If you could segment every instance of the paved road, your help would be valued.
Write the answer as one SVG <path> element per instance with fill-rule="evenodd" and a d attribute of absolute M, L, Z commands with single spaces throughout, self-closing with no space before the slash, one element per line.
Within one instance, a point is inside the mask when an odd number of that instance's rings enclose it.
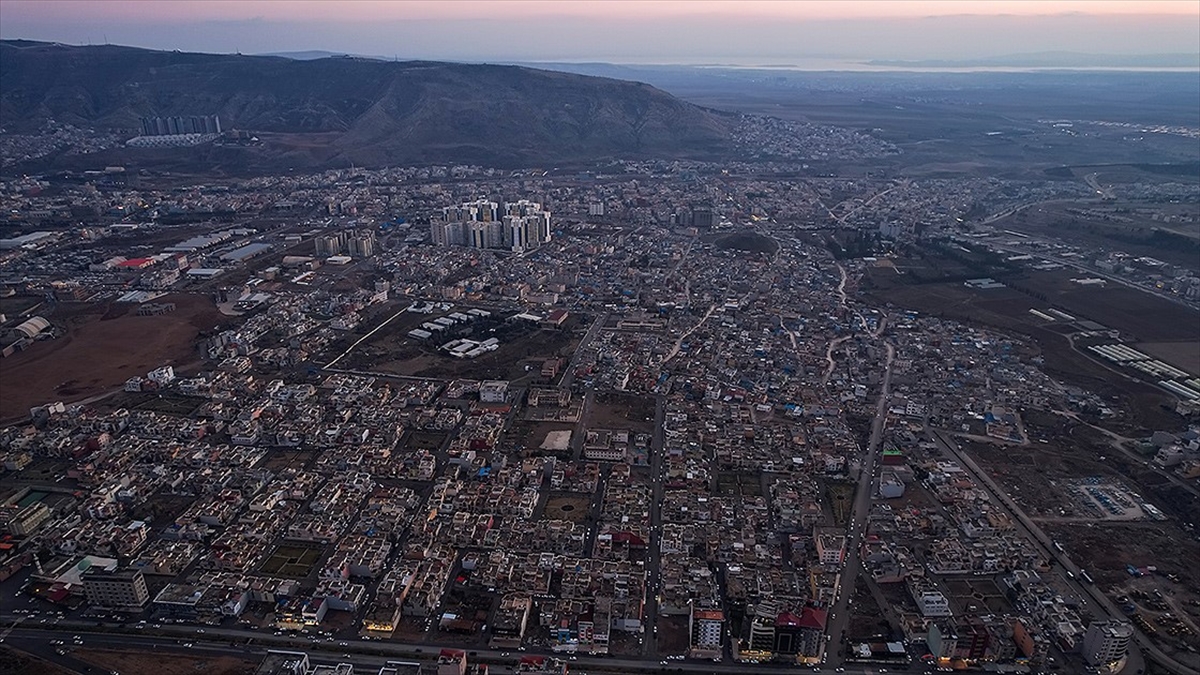
<path fill-rule="evenodd" d="M 1094 585 L 1081 583 L 1079 579 L 1082 569 L 1061 552 L 1054 548 L 1053 542 L 974 461 L 970 456 L 958 449 L 958 445 L 947 432 L 931 430 L 931 437 L 947 455 L 955 459 L 972 474 L 977 484 L 989 490 L 997 504 L 1009 511 L 1012 521 L 1041 554 L 1058 569 L 1075 575 L 1074 579 L 1064 575 L 1064 579 L 1081 600 L 1085 611 L 1097 617 L 1125 620 L 1124 614 Z M 1144 633 L 1134 626 L 1134 641 L 1137 647 L 1131 650 L 1125 667 L 1121 672 L 1126 675 L 1135 675 L 1145 671 L 1145 654 L 1156 663 L 1175 675 L 1197 675 L 1197 671 L 1172 659 L 1151 643 Z"/>
<path fill-rule="evenodd" d="M 1106 188 L 1099 184 L 1097 178 L 1099 173 L 1092 173 L 1085 176 L 1084 180 L 1087 185 L 1095 190 L 1097 194 L 1101 195 L 1101 199 L 1115 199 L 1116 197 L 1111 188 Z"/>
<path fill-rule="evenodd" d="M 402 314 L 407 310 L 407 306 L 397 311 L 373 329 L 361 337 L 352 344 L 344 351 L 324 366 L 331 369 L 339 361 L 358 347 L 363 342 L 369 339 L 376 333 Z"/>
<path fill-rule="evenodd" d="M 666 407 L 665 396 L 660 395 L 656 397 L 655 420 L 655 429 L 652 441 L 650 460 L 652 487 L 651 510 L 651 527 L 650 540 L 647 554 L 646 601 L 644 615 L 644 655 L 658 654 L 657 634 L 658 604 L 659 591 L 662 587 L 661 562 L 661 534 L 662 522 L 661 505 L 665 494 L 664 475 L 665 432 L 664 428 Z"/>
<path fill-rule="evenodd" d="M 825 646 L 826 664 L 835 668 L 843 665 L 842 648 L 850 612 L 849 601 L 854 593 L 857 577 L 861 572 L 860 552 L 871 500 L 874 471 L 878 458 L 890 392 L 890 385 L 895 349 L 891 344 L 887 344 L 886 366 L 869 442 L 861 468 L 848 529 L 847 549 L 839 587 L 839 594 L 830 611 L 826 628 L 827 640 Z"/>
<path fill-rule="evenodd" d="M 600 332 L 610 317 L 610 313 L 604 313 L 595 319 L 590 327 L 576 347 L 572 356 L 567 366 L 560 384 L 561 388 L 568 389 L 572 386 L 575 375 L 575 371 L 578 366 L 578 362 L 587 346 Z"/>
<path fill-rule="evenodd" d="M 84 648 L 136 649 L 194 655 L 227 655 L 259 660 L 269 649 L 306 651 L 314 663 L 331 663 L 346 662 L 364 667 L 365 672 L 374 672 L 387 661 L 432 661 L 442 646 L 426 644 L 403 644 L 391 642 L 351 643 L 344 648 L 336 642 L 313 642 L 307 639 L 255 635 L 251 632 L 209 628 L 200 636 L 192 629 L 178 627 L 174 636 L 144 635 L 131 630 L 127 633 L 90 633 L 84 630 L 57 630 L 22 628 L 15 629 L 6 641 L 9 645 L 58 664 L 75 673 L 100 673 L 100 669 L 76 659 L 69 653 L 65 656 L 58 655 L 49 641 L 53 639 L 65 640 L 69 649 L 74 635 L 84 638 Z M 706 674 L 733 675 L 756 671 L 796 671 L 796 666 L 761 664 L 752 669 L 739 665 L 716 664 L 709 661 L 671 660 L 664 666 L 659 661 L 582 656 L 571 659 L 566 655 L 558 657 L 569 660 L 572 672 L 588 671 L 626 673 L 646 673 L 681 672 L 696 675 Z M 521 653 L 487 649 L 469 650 L 468 660 L 490 664 L 495 672 L 512 672 L 520 657 L 534 652 Z M 850 664 L 844 672 L 856 675 L 878 674 L 882 668 Z M 244 642 L 249 638 L 255 639 L 251 645 Z M 183 647 L 184 642 L 191 643 L 192 647 Z M 832 672 L 833 668 L 825 668 L 823 672 Z M 360 653 L 368 649 L 375 653 Z"/>

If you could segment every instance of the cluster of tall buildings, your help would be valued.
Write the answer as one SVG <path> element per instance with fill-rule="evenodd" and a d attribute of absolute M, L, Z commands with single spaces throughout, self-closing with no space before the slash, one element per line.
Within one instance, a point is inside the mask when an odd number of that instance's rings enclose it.
<path fill-rule="evenodd" d="M 361 231 L 343 231 L 332 234 L 322 235 L 315 238 L 315 254 L 319 256 L 332 256 L 339 255 L 344 253 L 354 257 L 369 257 L 375 254 L 377 250 L 376 234 L 368 229 Z"/>
<path fill-rule="evenodd" d="M 155 136 L 193 134 L 218 134 L 222 132 L 218 115 L 205 115 L 203 116 L 164 116 L 142 117 L 141 122 L 142 136 Z"/>
<path fill-rule="evenodd" d="M 521 251 L 539 247 L 551 240 L 550 213 L 539 203 L 526 200 L 502 204 L 481 199 L 456 206 L 444 207 L 440 215 L 435 216 L 431 224 L 431 236 L 434 244 L 445 246 L 464 246 L 475 248 Z"/>

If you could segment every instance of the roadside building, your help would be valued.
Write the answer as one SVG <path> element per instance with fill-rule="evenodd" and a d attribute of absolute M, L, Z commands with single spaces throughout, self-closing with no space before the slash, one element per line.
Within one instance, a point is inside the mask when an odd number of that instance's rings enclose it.
<path fill-rule="evenodd" d="M 90 604 L 94 606 L 115 609 L 141 609 L 149 600 L 149 595 L 142 570 L 123 570 L 110 572 L 97 568 L 89 568 L 82 576 L 85 593 Z"/>
<path fill-rule="evenodd" d="M 1107 668 L 1109 672 L 1118 672 L 1124 665 L 1133 633 L 1130 624 L 1120 621 L 1097 621 L 1090 625 L 1084 638 L 1082 651 L 1084 658 L 1090 665 Z"/>

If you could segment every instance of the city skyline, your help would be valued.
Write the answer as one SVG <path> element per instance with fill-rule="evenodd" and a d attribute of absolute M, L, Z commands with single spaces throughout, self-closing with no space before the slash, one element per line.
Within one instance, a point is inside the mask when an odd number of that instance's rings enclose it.
<path fill-rule="evenodd" d="M 583 672 L 865 675 L 959 673 L 1200 675 L 1200 177 L 1200 3 L 992 2 L 311 2 L 1 1 L 0 82 L 0 643 L 3 672 L 191 673 L 201 657 L 208 672 L 271 675 L 569 675 Z"/>

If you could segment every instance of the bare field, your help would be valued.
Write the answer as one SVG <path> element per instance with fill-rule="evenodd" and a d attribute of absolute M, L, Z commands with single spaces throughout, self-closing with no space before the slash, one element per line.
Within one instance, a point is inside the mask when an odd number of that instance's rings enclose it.
<path fill-rule="evenodd" d="M 589 427 L 600 428 L 628 429 L 635 433 L 652 433 L 655 416 L 655 402 L 653 398 L 612 392 L 605 392 L 596 395 L 588 409 L 586 422 Z"/>
<path fill-rule="evenodd" d="M 1194 222 L 1167 222 L 1153 219 L 1142 203 L 1121 201 L 1102 203 L 1086 201 L 1055 201 L 1040 204 L 994 222 L 995 227 L 1060 239 L 1067 242 L 1108 249 L 1115 249 L 1137 256 L 1147 255 L 1170 263 L 1196 269 L 1198 264 L 1194 242 L 1200 235 L 1200 231 Z M 1155 182 L 1160 179 L 1126 165 L 1105 167 L 1073 167 L 1073 173 L 1080 177 L 1093 173 L 1099 183 L 1111 187 L 1118 196 L 1124 187 L 1118 184 L 1127 181 Z M 1189 217 L 1195 212 L 1188 213 L 1188 205 L 1155 204 L 1155 210 Z M 1163 236 L 1171 232 L 1179 237 Z"/>
<path fill-rule="evenodd" d="M 316 562 L 321 558 L 323 551 L 321 547 L 313 545 L 296 544 L 298 545 L 280 545 L 274 550 L 260 568 L 265 574 L 302 579 L 308 576 Z"/>
<path fill-rule="evenodd" d="M 563 458 L 569 457 L 572 452 L 569 448 L 561 451 L 540 449 L 550 431 L 570 431 L 574 432 L 576 428 L 574 424 L 569 424 L 549 422 L 516 422 L 504 434 L 501 443 L 506 444 L 516 449 L 524 456 L 555 456 Z M 577 442 L 576 438 L 572 435 L 572 443 Z"/>
<path fill-rule="evenodd" d="M 317 454 L 313 452 L 294 450 L 274 450 L 266 457 L 263 467 L 276 472 L 289 468 L 302 469 Z"/>
<path fill-rule="evenodd" d="M 978 289 L 966 287 L 961 281 L 963 269 L 954 262 L 928 256 L 897 259 L 894 265 L 905 274 L 896 274 L 891 269 L 877 268 L 871 270 L 865 289 L 880 289 L 878 299 L 931 314 L 978 321 L 1007 328 L 1022 328 L 1046 323 L 1029 313 L 1030 309 L 1056 308 L 1080 319 L 1087 319 L 1118 330 L 1126 337 L 1149 342 L 1195 341 L 1200 321 L 1200 312 L 1136 289 L 1113 283 L 1101 287 L 1080 285 L 1071 280 L 1087 274 L 1073 269 L 1009 272 L 985 269 L 977 270 L 975 276 L 995 276 L 1006 288 Z"/>
<path fill-rule="evenodd" d="M 1104 468 L 1094 461 L 1077 457 L 1054 446 L 1040 444 L 1022 447 L 963 441 L 963 446 L 999 485 L 1003 486 L 1026 513 L 1033 518 L 1075 517 L 1081 515 L 1079 508 L 1067 496 L 1063 482 L 1068 478 L 1102 472 Z"/>
<path fill-rule="evenodd" d="M 676 616 L 660 616 L 656 622 L 661 634 L 657 637 L 658 655 L 664 655 L 683 654 L 687 652 L 690 638 L 688 631 L 688 620 L 686 616 Z"/>
<path fill-rule="evenodd" d="M 407 336 L 407 332 L 435 316 L 405 313 L 390 323 L 382 330 L 338 363 L 338 367 L 410 376 L 452 379 L 466 377 L 474 379 L 517 379 L 529 374 L 537 374 L 546 358 L 570 356 L 578 342 L 578 336 L 571 331 L 547 329 L 482 320 L 477 322 L 482 326 L 496 326 L 496 331 L 470 327 L 422 342 Z M 467 336 L 480 341 L 494 336 L 500 340 L 499 348 L 473 359 L 457 359 L 437 350 L 437 346 L 454 338 Z"/>
<path fill-rule="evenodd" d="M 868 583 L 864 581 L 856 584 L 853 599 L 853 605 L 850 610 L 850 617 L 846 627 L 846 635 L 849 640 L 858 640 L 887 639 L 891 637 L 892 628 L 874 595 L 870 590 Z"/>
<path fill-rule="evenodd" d="M 1200 377 L 1200 342 L 1193 341 L 1191 342 L 1144 342 L 1133 345 L 1138 349 L 1167 363 L 1183 370 L 1194 376 Z"/>
<path fill-rule="evenodd" d="M 158 675 L 191 675 L 197 673 L 205 675 L 247 675 L 254 672 L 258 664 L 257 660 L 243 659 L 227 656 L 206 657 L 203 653 L 194 651 L 188 656 L 166 654 L 159 652 L 103 650 L 99 649 L 81 649 L 73 652 L 77 658 L 96 665 L 110 672 L 133 673 L 154 673 Z"/>
<path fill-rule="evenodd" d="M 577 524 L 583 523 L 587 519 L 591 505 L 592 497 L 583 497 L 575 495 L 550 496 L 546 504 L 545 511 L 547 519 L 555 519 L 568 521 Z"/>
<path fill-rule="evenodd" d="M 1105 424 L 1115 429 L 1132 432 L 1149 428 L 1177 428 L 1181 419 L 1161 407 L 1174 399 L 1151 384 L 1119 376 L 1110 368 L 1073 347 L 1066 334 L 1075 331 L 1065 323 L 1048 323 L 1029 313 L 1029 309 L 1057 308 L 1079 319 L 1090 319 L 1122 333 L 1160 341 L 1195 339 L 1195 326 L 1200 324 L 1200 313 L 1133 289 L 1084 287 L 1069 281 L 1078 275 L 1064 269 L 1000 279 L 1010 287 L 993 289 L 972 289 L 957 280 L 914 284 L 888 270 L 874 271 L 870 277 L 876 300 L 922 313 L 1024 334 L 1035 340 L 1045 361 L 1044 371 L 1057 379 L 1086 387 L 1106 398 L 1117 396 L 1126 415 Z"/>
<path fill-rule="evenodd" d="M 60 400 L 68 403 L 119 389 L 128 378 L 168 364 L 178 367 L 197 361 L 194 340 L 201 330 L 209 330 L 224 320 L 208 297 L 195 295 L 176 295 L 162 297 L 156 302 L 174 302 L 178 309 L 174 312 L 156 316 L 135 316 L 134 307 L 125 305 L 93 305 L 61 308 L 45 317 L 58 326 L 66 328 L 66 335 L 52 340 L 37 342 L 28 349 L 0 361 L 0 378 L 7 382 L 22 382 L 21 387 L 6 387 L 5 396 L 0 397 L 0 419 L 22 418 L 32 406 Z"/>
<path fill-rule="evenodd" d="M 1043 294 L 1052 305 L 1078 318 L 1085 318 L 1119 330 L 1125 336 L 1134 336 L 1137 340 L 1152 341 L 1195 340 L 1197 328 L 1200 324 L 1200 312 L 1159 297 L 1119 284 L 1109 284 L 1103 287 L 1086 286 L 1070 281 L 1084 274 L 1078 270 L 1064 270 L 1032 273 L 1016 282 Z"/>
<path fill-rule="evenodd" d="M 5 646 L 0 646 L 0 673 L 19 673 L 23 675 L 69 675 L 71 671 L 53 663 Z"/>
<path fill-rule="evenodd" d="M 0 314 L 3 314 L 10 318 L 11 325 L 15 325 L 29 317 L 19 316 L 24 312 L 37 306 L 44 301 L 43 297 L 34 295 L 11 295 L 13 296 L 0 297 Z M 37 315 L 37 311 L 33 311 L 29 316 Z"/>

